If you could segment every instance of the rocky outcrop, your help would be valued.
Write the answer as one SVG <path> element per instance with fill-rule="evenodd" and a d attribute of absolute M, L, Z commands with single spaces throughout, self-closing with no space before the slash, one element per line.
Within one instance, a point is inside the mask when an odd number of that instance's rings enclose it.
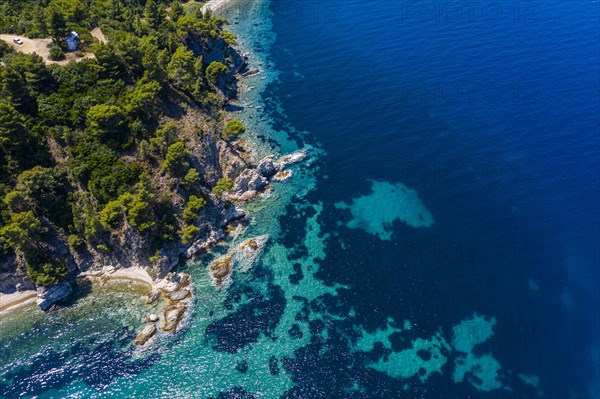
<path fill-rule="evenodd" d="M 93 284 L 93 277 L 92 277 L 88 275 L 79 275 L 75 278 L 75 282 L 77 286 L 81 287 L 88 286 Z"/>
<path fill-rule="evenodd" d="M 259 174 L 266 178 L 269 178 L 275 175 L 278 171 L 276 166 L 274 163 L 274 157 L 272 156 L 267 156 L 260 161 L 257 167 L 257 170 Z"/>
<path fill-rule="evenodd" d="M 125 223 L 121 234 L 118 236 L 119 240 L 118 249 L 126 251 L 127 255 L 123 254 L 129 259 L 132 265 L 142 265 L 146 263 L 146 254 L 150 252 L 149 247 L 149 243 L 137 230 Z M 114 264 L 118 264 L 116 258 Z"/>
<path fill-rule="evenodd" d="M 285 170 L 275 174 L 273 178 L 274 181 L 284 181 L 288 179 L 292 176 L 292 171 L 290 170 Z"/>
<path fill-rule="evenodd" d="M 237 81 L 234 76 L 237 73 L 245 73 L 247 70 L 246 60 L 234 49 L 230 46 L 221 38 L 217 38 L 209 40 L 202 40 L 198 38 L 193 34 L 189 34 L 185 40 L 185 44 L 194 51 L 196 56 L 201 56 L 205 67 L 208 66 L 211 62 L 216 61 L 224 63 L 228 67 L 229 73 L 227 77 L 223 79 L 218 83 L 217 88 L 222 91 L 225 96 L 229 98 L 235 97 L 237 93 Z"/>
<path fill-rule="evenodd" d="M 134 341 L 134 345 L 142 346 L 148 342 L 156 333 L 157 331 L 156 326 L 154 322 L 151 322 L 146 324 L 142 330 L 137 336 Z"/>
<path fill-rule="evenodd" d="M 257 74 L 261 72 L 260 71 L 258 68 L 253 68 L 246 72 L 241 74 L 242 77 L 249 77 Z"/>
<path fill-rule="evenodd" d="M 49 310 L 53 305 L 57 304 L 61 304 L 67 302 L 71 297 L 73 293 L 73 289 L 70 283 L 66 282 L 62 282 L 62 283 L 55 285 L 47 287 L 42 287 L 38 288 L 38 298 L 36 304 L 44 311 Z"/>
<path fill-rule="evenodd" d="M 153 323 L 157 322 L 159 320 L 158 315 L 154 314 L 150 314 L 145 317 L 146 322 Z"/>
<path fill-rule="evenodd" d="M 181 290 L 186 287 L 190 284 L 190 278 L 189 274 L 185 273 L 170 273 L 164 280 L 160 286 L 160 290 L 168 296 Z"/>
<path fill-rule="evenodd" d="M 190 290 L 186 289 L 181 289 L 175 292 L 171 293 L 170 293 L 168 297 L 170 301 L 175 302 L 183 301 L 184 300 L 188 298 L 191 294 Z"/>
<path fill-rule="evenodd" d="M 245 202 L 255 197 L 270 187 L 269 180 L 281 181 L 286 180 L 292 176 L 292 171 L 284 169 L 289 165 L 303 160 L 307 155 L 306 151 L 299 151 L 283 156 L 275 162 L 273 156 L 267 156 L 260 161 L 256 168 L 248 168 L 238 175 L 234 182 L 234 187 L 232 192 L 226 195 L 226 199 L 236 202 Z"/>
<path fill-rule="evenodd" d="M 61 265 L 61 267 L 66 267 L 66 276 L 63 281 L 57 284 L 49 286 L 37 286 L 27 275 L 26 259 L 25 254 L 21 251 L 15 248 L 14 255 L 10 257 L 11 265 L 1 264 L 2 270 L 7 270 L 14 269 L 10 272 L 0 274 L 0 294 L 37 290 L 37 297 L 36 304 L 44 311 L 48 311 L 55 305 L 63 304 L 69 300 L 73 293 L 73 288 L 71 285 L 79 271 L 78 267 L 68 247 L 57 230 L 53 225 L 45 223 L 44 226 L 48 230 L 44 239 L 36 244 L 36 254 L 42 259 L 51 264 Z"/>
<path fill-rule="evenodd" d="M 225 237 L 225 232 L 221 229 L 216 230 L 211 230 L 207 237 L 201 238 L 196 241 L 187 249 L 186 254 L 186 258 L 191 258 L 200 255 L 204 253 L 209 249 L 213 247 L 220 241 Z"/>
<path fill-rule="evenodd" d="M 269 238 L 268 234 L 248 239 L 236 246 L 230 249 L 228 253 L 212 261 L 208 268 L 209 273 L 212 279 L 213 285 L 218 288 L 226 286 L 234 270 L 234 265 L 237 270 L 243 273 L 247 272 L 251 268 L 262 252 Z"/>
<path fill-rule="evenodd" d="M 176 331 L 187 310 L 187 306 L 183 306 L 183 302 L 188 302 L 192 297 L 192 290 L 188 287 L 191 281 L 188 273 L 169 273 L 160 289 L 167 300 L 167 305 L 163 312 L 161 330 L 171 334 Z"/>
<path fill-rule="evenodd" d="M 189 285 L 191 281 L 191 278 L 189 274 L 185 273 L 176 273 L 171 276 L 170 280 L 178 284 L 178 289 L 185 287 Z"/>
<path fill-rule="evenodd" d="M 220 227 L 224 227 L 238 221 L 247 222 L 248 212 L 242 209 L 237 208 L 233 206 L 230 206 L 221 213 L 222 217 L 222 223 Z"/>
<path fill-rule="evenodd" d="M 160 278 L 164 277 L 167 273 L 174 269 L 180 262 L 180 257 L 181 253 L 185 251 L 185 246 L 181 245 L 177 245 L 169 248 L 163 248 L 160 252 L 160 257 L 153 266 L 153 270 L 155 271 L 157 276 Z"/>
<path fill-rule="evenodd" d="M 185 252 L 185 257 L 190 258 L 201 255 L 216 245 L 226 237 L 226 228 L 236 223 L 243 224 L 248 222 L 248 212 L 232 206 L 224 206 L 216 207 L 211 218 L 205 223 L 200 226 L 202 232 L 197 239 Z"/>
<path fill-rule="evenodd" d="M 234 257 L 237 262 L 236 270 L 244 273 L 248 271 L 259 257 L 269 239 L 269 235 L 265 235 L 256 237 L 244 241 L 232 250 Z"/>
<path fill-rule="evenodd" d="M 167 307 L 163 313 L 163 321 L 161 326 L 161 330 L 166 332 L 171 333 L 175 332 L 186 311 L 186 306 L 177 305 L 175 306 Z"/>
<path fill-rule="evenodd" d="M 156 289 L 150 289 L 145 295 L 146 300 L 146 304 L 152 304 L 156 302 L 160 296 L 160 290 Z"/>
<path fill-rule="evenodd" d="M 222 141 L 218 141 L 217 144 L 219 165 L 221 172 L 221 177 L 229 178 L 233 179 L 241 173 L 247 166 L 246 162 L 241 158 L 239 154 L 229 143 Z"/>
<path fill-rule="evenodd" d="M 31 281 L 27 279 L 22 282 L 16 284 L 15 288 L 17 292 L 21 292 L 26 291 L 35 290 L 35 284 Z"/>
<path fill-rule="evenodd" d="M 162 318 L 155 314 L 150 314 L 145 317 L 146 324 L 135 340 L 133 344 L 143 346 L 157 333 L 156 322 L 161 321 L 160 330 L 168 333 L 172 333 L 176 331 L 180 325 L 181 320 L 183 319 L 188 308 L 183 304 L 188 302 L 192 297 L 192 291 L 189 287 L 191 282 L 189 273 L 169 273 L 163 280 L 155 284 L 155 288 L 146 293 L 147 303 L 154 303 L 162 296 L 167 299 L 166 306 L 162 312 Z"/>
<path fill-rule="evenodd" d="M 19 292 L 36 289 L 35 285 L 27 275 L 24 259 L 21 256 L 20 262 L 17 262 L 17 256 L 3 256 L 0 262 L 0 294 L 11 294 L 15 292 Z"/>
<path fill-rule="evenodd" d="M 293 164 L 299 162 L 304 159 L 307 155 L 307 152 L 304 150 L 300 150 L 293 153 L 289 154 L 283 156 L 277 160 L 276 164 L 279 170 L 281 170 L 291 164 Z"/>
<path fill-rule="evenodd" d="M 231 75 L 238 73 L 245 73 L 247 68 L 246 61 L 243 56 L 230 46 L 221 38 L 217 38 L 209 41 L 188 41 L 188 44 L 198 56 L 202 56 L 203 64 L 207 66 L 214 61 L 224 62 L 229 67 Z"/>
<path fill-rule="evenodd" d="M 222 287 L 227 279 L 229 278 L 232 272 L 232 265 L 233 259 L 232 255 L 226 255 L 214 260 L 209 266 L 209 271 L 212 278 L 213 284 L 218 288 Z"/>
<path fill-rule="evenodd" d="M 256 169 L 246 169 L 237 177 L 234 183 L 233 196 L 239 198 L 250 192 L 256 193 L 266 188 L 268 184 L 268 180 Z"/>

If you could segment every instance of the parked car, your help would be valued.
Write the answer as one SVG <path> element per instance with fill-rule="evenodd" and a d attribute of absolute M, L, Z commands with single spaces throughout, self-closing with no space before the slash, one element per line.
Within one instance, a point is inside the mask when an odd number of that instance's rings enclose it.
<path fill-rule="evenodd" d="M 15 38 L 14 37 L 13 42 L 19 45 L 22 45 L 23 43 L 23 41 L 19 38 Z"/>

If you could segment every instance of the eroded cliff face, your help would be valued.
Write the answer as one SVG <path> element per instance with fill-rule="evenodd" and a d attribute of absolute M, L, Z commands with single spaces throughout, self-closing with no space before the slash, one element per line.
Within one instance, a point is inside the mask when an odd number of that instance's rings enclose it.
<path fill-rule="evenodd" d="M 162 278 L 184 258 L 200 253 L 215 245 L 225 237 L 227 226 L 241 221 L 247 215 L 235 208 L 233 204 L 225 202 L 210 191 L 220 178 L 236 179 L 253 165 L 247 162 L 249 155 L 241 153 L 235 146 L 223 139 L 209 117 L 193 104 L 188 104 L 183 107 L 183 113 L 175 118 L 165 118 L 165 122 L 173 122 L 181 135 L 186 138 L 190 165 L 198 171 L 201 178 L 194 188 L 194 194 L 202 196 L 207 202 L 195 223 L 200 229 L 194 242 L 184 245 L 179 241 L 162 245 L 158 251 L 151 241 L 125 221 L 122 228 L 111 235 L 110 253 L 104 253 L 92 248 L 87 248 L 83 251 L 76 248 L 70 248 L 78 268 L 83 271 L 112 267 L 117 268 L 140 267 L 148 269 L 158 278 Z M 190 195 L 180 180 L 169 176 L 159 169 L 152 171 L 153 181 L 161 188 L 161 195 L 167 197 L 172 208 L 182 210 L 185 198 Z M 188 248 L 194 247 L 203 249 L 188 254 Z M 182 220 L 178 220 L 178 230 L 186 227 Z M 198 134 L 199 128 L 203 133 Z"/>
<path fill-rule="evenodd" d="M 218 38 L 206 41 L 200 39 L 193 35 L 189 35 L 185 41 L 187 47 L 194 51 L 195 55 L 201 57 L 205 67 L 215 61 L 220 62 L 227 66 L 229 72 L 227 77 L 223 80 L 223 84 L 218 85 L 218 89 L 222 92 L 225 97 L 230 98 L 237 96 L 237 79 L 234 78 L 237 73 L 242 74 L 248 71 L 246 60 L 241 54 L 228 44 L 227 44 L 223 38 Z"/>
<path fill-rule="evenodd" d="M 233 179 L 239 175 L 247 166 L 247 164 L 235 147 L 217 137 L 213 137 L 202 141 L 195 146 L 192 150 L 193 155 L 197 161 L 196 167 L 197 167 L 206 184 L 211 187 L 215 185 L 220 178 L 229 178 Z"/>

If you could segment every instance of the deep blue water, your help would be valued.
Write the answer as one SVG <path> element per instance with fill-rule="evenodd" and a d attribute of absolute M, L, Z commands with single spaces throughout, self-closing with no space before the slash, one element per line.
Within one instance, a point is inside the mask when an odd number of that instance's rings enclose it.
<path fill-rule="evenodd" d="M 31 318 L 8 321 L 0 338 L 0 396 L 51 398 L 272 398 L 333 399 L 600 398 L 600 230 L 600 117 L 599 2 L 454 2 L 374 0 L 264 1 L 246 0 L 224 13 L 261 75 L 244 80 L 241 117 L 249 128 L 246 137 L 263 140 L 263 151 L 283 154 L 304 147 L 310 155 L 288 182 L 274 185 L 275 196 L 244 205 L 255 220 L 232 245 L 246 238 L 266 234 L 272 236 L 262 258 L 246 273 L 236 268 L 228 290 L 215 290 L 205 269 L 214 253 L 181 267 L 191 273 L 195 291 L 193 311 L 183 330 L 144 355 L 131 348 L 130 340 L 147 310 L 140 301 L 109 293 L 98 298 L 91 294 L 48 316 L 30 308 Z"/>
<path fill-rule="evenodd" d="M 286 117 L 279 122 L 309 133 L 302 140 L 319 144 L 327 154 L 321 160 L 318 185 L 311 198 L 325 204 L 321 224 L 335 235 L 327 240 L 327 256 L 318 275 L 329 282 L 349 285 L 338 304 L 341 315 L 354 307 L 357 322 L 372 329 L 385 327 L 387 317 L 411 319 L 423 335 L 445 329 L 475 312 L 496 317 L 495 337 L 486 344 L 505 369 L 539 376 L 545 398 L 600 397 L 597 368 L 592 359 L 598 356 L 599 254 L 599 7 L 597 2 L 480 2 L 476 3 L 373 0 L 299 2 L 275 0 L 272 5 L 276 38 L 271 58 L 283 75 L 266 95 L 280 98 Z M 338 226 L 349 214 L 333 204 L 369 194 L 372 180 L 401 183 L 415 190 L 436 220 L 430 228 L 417 229 L 395 222 L 391 241 L 361 231 Z M 383 375 L 339 369 L 347 360 L 346 344 L 332 339 L 328 350 L 314 361 L 293 363 L 299 380 L 311 373 L 295 397 L 335 397 L 357 372 L 364 383 L 364 397 L 397 397 L 400 383 Z M 416 397 L 419 391 L 426 397 L 510 397 L 510 392 L 480 393 L 467 383 L 455 384 L 434 376 L 424 386 L 403 397 Z M 515 397 L 535 397 L 533 392 L 512 382 Z M 323 393 L 310 390 L 327 385 Z M 341 321 L 337 329 L 350 328 Z"/>

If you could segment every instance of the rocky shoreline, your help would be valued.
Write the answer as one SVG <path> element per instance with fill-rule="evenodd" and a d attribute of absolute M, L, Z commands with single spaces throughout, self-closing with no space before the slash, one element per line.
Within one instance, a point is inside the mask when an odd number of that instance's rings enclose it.
<path fill-rule="evenodd" d="M 158 314 L 150 313 L 145 318 L 145 324 L 134 340 L 134 345 L 144 348 L 151 346 L 160 330 L 167 334 L 172 334 L 182 328 L 185 319 L 191 306 L 193 295 L 193 289 L 191 285 L 190 275 L 183 273 L 171 273 L 167 278 L 152 287 L 145 295 L 147 304 L 152 304 L 160 300 L 165 301 Z"/>
<path fill-rule="evenodd" d="M 171 334 L 182 328 L 189 313 L 193 297 L 193 290 L 189 274 L 169 272 L 163 277 L 150 276 L 148 269 L 138 266 L 123 268 L 112 265 L 90 268 L 77 274 L 72 280 L 48 287 L 36 287 L 25 279 L 14 287 L 21 289 L 11 294 L 0 294 L 0 314 L 18 309 L 21 305 L 35 301 L 42 311 L 54 311 L 61 305 L 68 304 L 78 287 L 93 285 L 103 285 L 117 282 L 147 286 L 146 303 L 150 305 L 161 302 L 158 314 L 152 313 L 147 315 L 134 344 L 143 348 L 149 348 L 155 340 L 158 333 Z M 226 239 L 230 231 L 235 231 L 250 221 L 250 213 L 238 207 L 272 189 L 271 182 L 284 180 L 291 176 L 291 171 L 287 167 L 305 158 L 307 154 L 303 150 L 280 157 L 276 161 L 274 156 L 267 156 L 257 163 L 256 167 L 249 166 L 234 180 L 233 189 L 222 194 L 224 200 L 231 201 L 232 205 L 218 209 L 218 223 L 205 223 L 203 234 L 185 249 L 181 251 L 182 257 L 188 259 L 203 255 Z M 267 235 L 248 239 L 230 248 L 226 254 L 214 260 L 206 267 L 217 290 L 228 286 L 234 270 L 244 273 L 251 269 L 253 263 L 257 260 L 269 239 Z"/>
<path fill-rule="evenodd" d="M 304 159 L 307 154 L 303 150 L 283 156 L 274 162 L 275 156 L 268 156 L 262 159 L 255 168 L 248 168 L 236 178 L 232 191 L 224 193 L 223 197 L 235 204 L 224 214 L 220 228 L 209 230 L 204 237 L 196 241 L 184 252 L 188 259 L 205 254 L 212 248 L 224 241 L 228 234 L 227 228 L 237 227 L 248 222 L 250 217 L 247 211 L 235 207 L 254 198 L 266 191 L 271 190 L 270 181 L 276 179 L 277 174 L 286 173 L 291 177 L 291 172 L 287 167 Z M 146 322 L 134 341 L 135 345 L 146 348 L 152 345 L 159 330 L 170 335 L 181 328 L 189 312 L 193 295 L 189 274 L 169 273 L 166 278 L 154 283 L 146 295 L 148 305 L 162 298 L 165 302 L 161 315 L 151 314 L 146 317 Z M 250 270 L 262 252 L 270 237 L 265 235 L 247 239 L 241 243 L 230 248 L 226 254 L 212 261 L 207 268 L 216 289 L 227 287 L 230 283 L 234 270 L 244 273 Z"/>
<path fill-rule="evenodd" d="M 209 266 L 209 272 L 214 286 L 219 289 L 229 285 L 234 269 L 243 273 L 248 272 L 261 253 L 269 239 L 269 235 L 265 235 L 248 239 L 238 245 L 233 247 L 224 255 L 212 261 Z"/>
<path fill-rule="evenodd" d="M 194 151 L 206 157 L 205 163 L 197 167 L 206 173 L 207 181 L 213 184 L 220 177 L 231 179 L 234 186 L 215 197 L 208 192 L 204 193 L 212 204 L 204 211 L 195 240 L 191 244 L 174 246 L 161 251 L 158 260 L 148 262 L 149 255 L 143 243 L 126 224 L 114 253 L 109 255 L 91 250 L 85 256 L 63 245 L 57 247 L 67 260 L 71 273 L 68 279 L 56 285 L 45 287 L 37 287 L 23 274 L 0 276 L 0 314 L 18 309 L 23 304 L 35 301 L 42 311 L 51 311 L 69 303 L 78 287 L 115 281 L 146 285 L 150 288 L 146 295 L 147 303 L 165 302 L 158 314 L 149 314 L 135 342 L 142 347 L 151 343 L 158 332 L 172 333 L 181 328 L 190 307 L 193 293 L 188 275 L 170 272 L 181 262 L 204 254 L 224 241 L 232 232 L 239 231 L 250 219 L 250 213 L 240 207 L 245 203 L 272 190 L 271 183 L 289 179 L 293 172 L 286 167 L 305 158 L 306 152 L 300 151 L 277 158 L 273 154 L 259 160 L 253 156 L 253 149 L 247 147 L 245 140 L 238 139 L 231 144 L 216 138 L 200 144 Z M 269 237 L 263 236 L 249 239 L 230 249 L 226 255 L 213 261 L 207 268 L 216 289 L 228 285 L 234 271 L 247 272 L 260 254 Z M 258 69 L 249 69 L 239 54 L 235 69 L 239 79 L 260 73 Z M 209 1 L 204 7 L 213 10 L 224 5 L 228 0 Z M 190 121 L 181 120 L 182 127 L 193 122 L 194 113 L 190 112 Z"/>

